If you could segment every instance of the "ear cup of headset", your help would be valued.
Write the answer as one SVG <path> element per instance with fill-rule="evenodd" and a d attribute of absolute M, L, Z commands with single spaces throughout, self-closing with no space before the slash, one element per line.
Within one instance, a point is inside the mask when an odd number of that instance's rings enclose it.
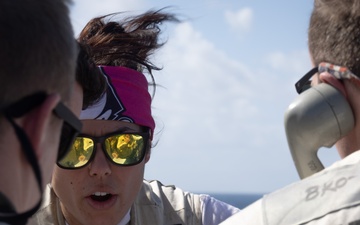
<path fill-rule="evenodd" d="M 351 108 L 346 99 L 337 89 L 328 84 L 322 83 L 311 88 L 299 95 L 289 106 L 285 114 L 285 128 L 288 144 L 297 170 L 301 178 L 309 176 L 323 169 L 324 168 L 317 156 L 317 151 L 322 147 L 332 147 L 337 141 L 348 133 L 354 127 L 354 117 Z"/>

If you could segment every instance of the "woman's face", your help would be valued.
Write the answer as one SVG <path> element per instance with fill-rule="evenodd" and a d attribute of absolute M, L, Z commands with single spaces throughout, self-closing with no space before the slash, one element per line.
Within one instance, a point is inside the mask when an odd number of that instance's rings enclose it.
<path fill-rule="evenodd" d="M 149 160 L 150 156 L 149 150 L 142 162 L 134 166 L 122 167 L 114 164 L 109 161 L 102 150 L 101 144 L 97 143 L 95 156 L 91 162 L 83 168 L 71 170 L 63 169 L 57 166 L 55 168 L 52 181 L 53 189 L 60 200 L 61 208 L 67 222 L 72 225 L 79 224 L 116 224 L 120 222 L 132 205 L 141 187 L 143 179 L 145 163 Z M 140 132 L 140 127 L 136 124 L 118 121 L 96 120 L 83 120 L 83 133 L 89 135 L 96 137 L 105 135 L 112 132 L 125 129 L 130 132 Z"/>

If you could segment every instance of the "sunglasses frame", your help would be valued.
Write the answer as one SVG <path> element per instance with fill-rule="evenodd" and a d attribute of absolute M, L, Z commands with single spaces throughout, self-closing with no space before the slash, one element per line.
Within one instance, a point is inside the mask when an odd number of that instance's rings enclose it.
<path fill-rule="evenodd" d="M 150 141 L 150 134 L 148 128 L 147 131 L 141 132 L 135 132 L 117 131 L 107 134 L 103 136 L 96 137 L 89 135 L 80 133 L 77 137 L 86 138 L 88 138 L 92 140 L 94 144 L 92 153 L 91 154 L 88 161 L 84 164 L 78 167 L 68 167 L 61 165 L 58 161 L 57 164 L 58 166 L 63 169 L 72 170 L 80 169 L 88 165 L 94 159 L 97 149 L 97 144 L 99 143 L 101 144 L 101 148 L 105 155 L 108 160 L 112 163 L 118 166 L 124 167 L 133 166 L 138 164 L 142 162 L 148 150 L 148 145 Z M 120 135 L 124 135 L 122 134 L 138 135 L 142 137 L 144 141 L 144 144 L 142 154 L 138 161 L 134 163 L 130 164 L 121 164 L 117 163 L 114 161 L 112 159 L 109 155 L 106 149 L 105 142 L 106 139 L 110 137 Z M 74 143 L 76 139 L 75 139 L 73 143 Z"/>
<path fill-rule="evenodd" d="M 314 67 L 295 83 L 295 87 L 298 94 L 300 94 L 306 90 L 308 89 L 303 90 L 306 85 L 309 85 L 309 82 L 312 76 L 316 74 L 318 71 L 318 67 Z"/>
<path fill-rule="evenodd" d="M 54 109 L 53 112 L 57 117 L 63 120 L 62 130 L 61 134 L 62 138 L 60 140 L 64 141 L 60 141 L 58 151 L 57 161 L 61 160 L 68 152 L 70 148 L 72 142 L 81 131 L 82 127 L 82 123 L 72 112 L 72 111 L 61 102 L 59 102 Z M 16 102 L 9 105 L 9 106 L 5 107 L 0 111 L 4 112 L 9 117 L 17 118 L 21 117 L 44 102 L 47 96 L 46 92 L 38 92 L 31 95 L 25 97 Z M 65 128 L 71 131 L 71 135 L 64 136 L 64 128 Z M 64 142 L 66 139 L 67 143 L 65 145 Z"/>

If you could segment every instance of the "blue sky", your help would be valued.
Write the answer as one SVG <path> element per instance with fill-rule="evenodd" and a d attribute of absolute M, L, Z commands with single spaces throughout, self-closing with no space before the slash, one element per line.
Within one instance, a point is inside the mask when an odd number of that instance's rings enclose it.
<path fill-rule="evenodd" d="M 184 20 L 179 24 L 164 24 L 164 36 L 169 42 L 153 57 L 156 64 L 165 67 L 162 71 L 154 73 L 157 83 L 162 86 L 158 88 L 153 104 L 153 115 L 157 123 L 156 135 L 157 145 L 152 151 L 152 156 L 146 167 L 145 179 L 157 179 L 166 184 L 174 184 L 188 191 L 210 193 L 262 193 L 272 191 L 299 179 L 288 148 L 284 128 L 284 113 L 288 106 L 296 96 L 294 83 L 311 68 L 307 47 L 307 28 L 313 2 L 309 0 L 296 1 L 292 0 L 265 1 L 255 0 L 211 0 L 205 1 L 175 0 L 171 1 L 159 0 L 75 0 L 70 10 L 75 33 L 79 33 L 81 29 L 91 18 L 113 12 L 130 11 L 135 14 L 148 10 L 172 6 L 169 11 L 176 13 Z M 333 148 L 320 150 L 320 157 L 324 164 L 328 165 L 338 159 L 337 151 Z"/>

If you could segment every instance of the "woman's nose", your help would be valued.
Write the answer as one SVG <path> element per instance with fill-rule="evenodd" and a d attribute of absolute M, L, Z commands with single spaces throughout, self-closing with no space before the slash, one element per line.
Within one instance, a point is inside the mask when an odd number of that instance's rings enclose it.
<path fill-rule="evenodd" d="M 101 144 L 98 143 L 96 147 L 96 150 L 95 155 L 92 161 L 89 165 L 89 172 L 90 176 L 100 176 L 98 177 L 106 176 L 111 174 L 111 166 L 109 161 L 105 155 L 105 154 L 102 148 Z"/>

